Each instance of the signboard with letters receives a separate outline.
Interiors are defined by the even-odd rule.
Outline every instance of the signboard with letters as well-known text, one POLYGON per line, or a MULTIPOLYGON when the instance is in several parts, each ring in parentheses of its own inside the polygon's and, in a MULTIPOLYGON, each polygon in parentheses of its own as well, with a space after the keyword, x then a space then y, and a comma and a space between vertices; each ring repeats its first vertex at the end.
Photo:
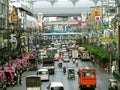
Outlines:
POLYGON ((70 39, 68 40, 75 39, 80 39, 80 35, 45 35, 44 34, 43 39, 47 40, 52 39, 52 40, 57 39, 63 40, 64 39, 70 39))

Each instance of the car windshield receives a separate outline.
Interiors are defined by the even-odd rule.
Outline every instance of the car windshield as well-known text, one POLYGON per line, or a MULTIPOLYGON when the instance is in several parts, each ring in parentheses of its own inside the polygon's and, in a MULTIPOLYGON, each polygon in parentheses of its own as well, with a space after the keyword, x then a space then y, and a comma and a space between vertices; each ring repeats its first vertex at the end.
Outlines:
POLYGON ((51 90, 64 90, 64 88, 62 87, 52 87, 51 90))
POLYGON ((84 70, 83 72, 83 76, 95 77, 94 76, 94 71, 92 70, 84 70))
POLYGON ((75 73, 74 69, 70 69, 69 68, 68 73, 75 73))
POLYGON ((41 72, 38 73, 44 75, 49 73, 46 71, 43 71, 41 72))

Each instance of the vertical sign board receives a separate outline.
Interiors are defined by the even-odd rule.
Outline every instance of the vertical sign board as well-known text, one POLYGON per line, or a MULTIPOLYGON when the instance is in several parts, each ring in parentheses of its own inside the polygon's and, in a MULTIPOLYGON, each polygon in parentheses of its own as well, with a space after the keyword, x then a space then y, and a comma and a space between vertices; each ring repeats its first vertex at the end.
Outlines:
POLYGON ((18 14, 17 9, 14 5, 13 8, 11 15, 11 19, 12 23, 16 24, 17 26, 18 22, 18 14))

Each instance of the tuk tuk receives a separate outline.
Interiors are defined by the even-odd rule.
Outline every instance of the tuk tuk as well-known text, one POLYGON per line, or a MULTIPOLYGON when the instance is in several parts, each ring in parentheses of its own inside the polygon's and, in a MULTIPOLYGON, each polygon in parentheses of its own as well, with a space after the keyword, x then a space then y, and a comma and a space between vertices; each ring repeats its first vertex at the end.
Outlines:
POLYGON ((117 80, 116 80, 112 78, 108 80, 108 85, 109 83, 108 88, 108 90, 118 90, 118 84, 117 80))
POLYGON ((71 69, 68 69, 68 74, 67 78, 70 79, 75 79, 75 70, 73 68, 69 68, 71 69))

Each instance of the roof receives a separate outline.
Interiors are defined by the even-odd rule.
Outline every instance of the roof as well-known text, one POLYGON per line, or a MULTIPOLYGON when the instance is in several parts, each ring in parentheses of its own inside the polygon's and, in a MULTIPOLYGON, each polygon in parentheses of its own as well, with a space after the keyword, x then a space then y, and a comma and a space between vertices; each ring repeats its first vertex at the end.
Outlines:
POLYGON ((40 69, 37 71, 48 71, 48 69, 40 69))
POLYGON ((80 68, 80 70, 95 70, 95 68, 89 67, 84 67, 80 68))
POLYGON ((63 87, 63 83, 61 82, 51 82, 51 87, 59 87, 59 86, 63 87))
POLYGON ((68 1, 63 1, 65 2, 61 1, 58 1, 53 4, 53 5, 48 1, 42 1, 34 2, 33 6, 33 10, 34 14, 41 13, 43 13, 45 17, 46 16, 54 16, 55 15, 59 16, 72 15, 70 16, 75 15, 80 15, 81 12, 88 12, 90 9, 90 7, 94 7, 95 5, 93 1, 87 0, 81 0, 77 1, 74 5, 72 2, 68 1))

